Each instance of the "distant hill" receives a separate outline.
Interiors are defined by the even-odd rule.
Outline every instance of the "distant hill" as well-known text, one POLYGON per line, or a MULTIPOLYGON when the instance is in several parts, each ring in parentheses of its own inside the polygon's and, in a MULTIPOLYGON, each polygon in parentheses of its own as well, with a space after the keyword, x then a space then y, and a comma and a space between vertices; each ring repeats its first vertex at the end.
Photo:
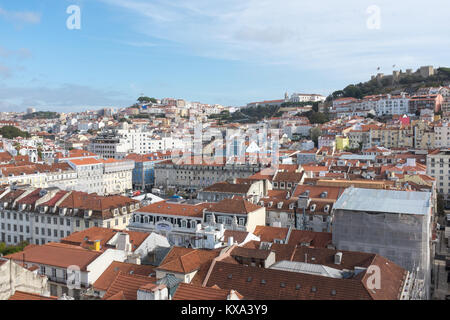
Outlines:
POLYGON ((40 112, 36 112, 29 114, 24 115, 23 118, 24 120, 35 119, 55 119, 59 118, 59 114, 57 112, 45 111, 38 111, 40 112))
POLYGON ((419 88, 426 87, 436 87, 450 85, 450 68, 439 68, 434 70, 434 75, 425 76, 421 74, 420 69, 413 73, 399 73, 391 75, 381 75, 375 76, 369 81, 363 83, 353 84, 349 85, 342 90, 334 91, 327 99, 327 101, 343 97, 351 97, 359 99, 363 98, 364 96, 382 94, 406 92, 413 95, 419 88))

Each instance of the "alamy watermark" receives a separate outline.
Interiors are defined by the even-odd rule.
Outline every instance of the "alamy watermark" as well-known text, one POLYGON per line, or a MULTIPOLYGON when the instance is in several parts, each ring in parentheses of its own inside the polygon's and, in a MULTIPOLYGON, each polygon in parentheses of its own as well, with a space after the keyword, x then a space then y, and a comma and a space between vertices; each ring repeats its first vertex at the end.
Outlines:
POLYGON ((367 8, 366 12, 369 16, 366 22, 367 28, 371 30, 377 30, 381 29, 381 8, 376 5, 372 5, 367 8))
POLYGON ((81 10, 79 6, 77 5, 69 5, 71 6, 67 7, 66 13, 70 15, 67 19, 66 21, 66 25, 69 30, 80 30, 81 28, 81 10))

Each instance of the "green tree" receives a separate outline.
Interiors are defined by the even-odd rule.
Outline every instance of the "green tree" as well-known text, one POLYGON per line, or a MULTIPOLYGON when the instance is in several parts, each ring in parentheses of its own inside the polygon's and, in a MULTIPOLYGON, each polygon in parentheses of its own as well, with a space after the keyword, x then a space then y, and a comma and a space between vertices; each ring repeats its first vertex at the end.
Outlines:
POLYGON ((317 148, 318 146, 318 138, 322 135, 322 131, 321 131, 320 127, 313 127, 310 131, 310 135, 311 139, 314 143, 317 148))
POLYGON ((157 103, 157 100, 154 98, 149 97, 145 96, 142 96, 137 99, 137 101, 140 103, 157 103))
POLYGON ((13 139, 17 137, 21 137, 28 138, 30 137, 30 134, 27 132, 22 131, 18 128, 13 126, 5 126, 1 128, 0 129, 0 135, 7 139, 13 139))

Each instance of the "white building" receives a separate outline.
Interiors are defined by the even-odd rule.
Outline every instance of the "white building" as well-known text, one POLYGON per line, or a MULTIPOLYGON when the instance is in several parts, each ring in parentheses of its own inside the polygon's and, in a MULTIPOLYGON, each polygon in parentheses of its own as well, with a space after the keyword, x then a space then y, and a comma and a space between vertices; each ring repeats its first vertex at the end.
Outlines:
POLYGON ((435 147, 438 148, 446 148, 450 147, 450 123, 448 122, 442 122, 438 124, 437 123, 434 127, 435 135, 434 143, 435 141, 435 147))
POLYGON ((375 99, 376 103, 375 110, 377 116, 390 115, 401 115, 409 113, 409 97, 407 97, 405 93, 399 96, 393 96, 389 94, 380 96, 375 99))
POLYGON ((43 244, 53 241, 58 241, 74 232, 84 230, 94 226, 108 228, 125 229, 130 221, 133 212, 139 208, 139 202, 126 197, 118 196, 101 197, 96 195, 79 192, 54 189, 19 188, 15 189, 0 189, 0 241, 10 245, 16 245, 23 241, 35 244, 43 244))
POLYGON ((326 99, 327 98, 323 96, 318 94, 309 94, 293 93, 288 101, 296 103, 301 102, 324 102, 326 99))
POLYGON ((46 243, 48 244, 27 248, 25 256, 22 252, 14 253, 6 257, 18 263, 24 263, 26 267, 37 267, 40 275, 46 276, 49 280, 50 290, 50 295, 60 297, 65 294, 74 298, 78 299, 98 278, 113 261, 124 261, 127 255, 124 251, 115 249, 108 249, 104 251, 89 250, 76 246, 58 243, 46 243))

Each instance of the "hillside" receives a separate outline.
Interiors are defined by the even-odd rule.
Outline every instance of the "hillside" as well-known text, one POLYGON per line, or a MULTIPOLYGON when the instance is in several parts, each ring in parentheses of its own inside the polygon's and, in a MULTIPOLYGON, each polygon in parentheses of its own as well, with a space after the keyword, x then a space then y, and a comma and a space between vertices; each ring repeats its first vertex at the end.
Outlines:
POLYGON ((375 78, 367 82, 349 85, 342 90, 335 91, 327 98, 327 102, 333 99, 344 97, 351 97, 359 99, 363 98, 364 96, 371 95, 393 93, 406 92, 412 94, 418 89, 422 87, 432 87, 445 86, 450 84, 450 68, 439 68, 435 70, 435 74, 425 78, 418 73, 418 71, 409 75, 403 75, 398 79, 394 79, 392 75, 385 76, 381 78, 375 78))
POLYGON ((24 115, 23 118, 24 120, 35 119, 55 119, 59 118, 59 114, 57 112, 45 111, 38 111, 40 112, 36 112, 29 114, 24 115))
POLYGON ((0 128, 0 135, 7 139, 13 139, 20 136, 21 137, 27 138, 31 135, 27 132, 22 131, 18 128, 13 126, 5 126, 0 128))

